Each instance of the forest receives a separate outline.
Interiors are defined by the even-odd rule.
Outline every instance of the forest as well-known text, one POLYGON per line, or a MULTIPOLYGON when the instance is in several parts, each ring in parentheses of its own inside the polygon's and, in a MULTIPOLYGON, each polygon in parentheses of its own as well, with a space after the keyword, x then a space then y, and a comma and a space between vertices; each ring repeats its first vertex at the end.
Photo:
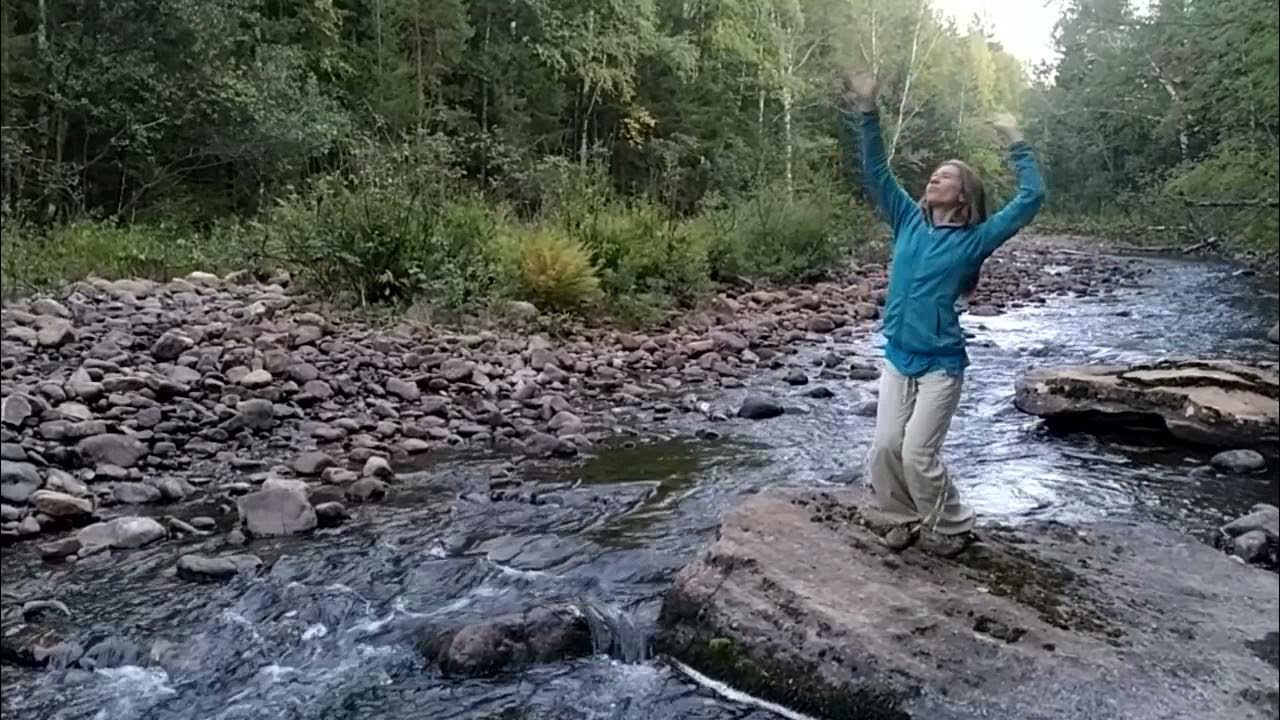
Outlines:
POLYGON ((315 291, 358 304, 422 301, 456 309, 521 298, 551 312, 604 308, 613 316, 641 321, 693 301, 719 281, 797 281, 831 274, 854 259, 883 259, 885 237, 859 190, 851 143, 841 126, 835 79, 841 67, 857 66, 879 79, 888 156, 904 186, 918 188, 938 161, 959 156, 979 170, 1002 199, 1011 189, 1003 149, 980 121, 995 110, 1017 114, 1043 165, 1049 196, 1041 227, 1108 237, 1115 243, 1275 257, 1280 133, 1277 0, 1064 0, 1055 33, 1057 62, 1027 68, 998 44, 979 18, 957 25, 928 0, 117 0, 4 0, 2 100, 3 286, 7 297, 89 276, 166 278, 195 270, 289 271, 315 291))

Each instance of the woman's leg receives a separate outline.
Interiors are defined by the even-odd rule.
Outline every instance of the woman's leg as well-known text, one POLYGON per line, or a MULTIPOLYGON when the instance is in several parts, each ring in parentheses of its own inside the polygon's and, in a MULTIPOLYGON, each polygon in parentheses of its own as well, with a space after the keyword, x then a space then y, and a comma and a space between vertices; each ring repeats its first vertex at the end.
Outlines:
POLYGON ((881 374, 875 435, 868 457, 868 473, 875 496, 886 521, 897 524, 916 522, 920 520, 909 489, 903 467, 903 446, 906 428, 916 402, 916 381, 897 372, 890 363, 886 362, 881 374))
POLYGON ((907 422, 904 435, 902 453, 904 475, 915 507, 923 519, 923 529, 945 535, 959 535, 973 530, 974 512, 963 502, 951 481, 941 457, 943 442, 959 403, 963 378, 936 371, 919 379, 914 411, 907 422))

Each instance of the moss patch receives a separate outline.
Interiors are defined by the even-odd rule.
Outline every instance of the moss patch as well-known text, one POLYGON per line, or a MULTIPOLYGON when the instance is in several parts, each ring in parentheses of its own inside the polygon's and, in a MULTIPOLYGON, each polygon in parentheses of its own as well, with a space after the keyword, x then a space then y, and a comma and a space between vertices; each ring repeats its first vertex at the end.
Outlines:
POLYGON ((901 709, 902 694, 877 683, 854 681, 840 687, 822 683, 814 663, 789 663, 763 650, 752 651, 730 638, 706 628, 682 626, 666 628, 658 635, 657 644, 658 651, 675 658, 706 675, 756 697, 808 714, 832 720, 910 720, 910 716, 901 709))

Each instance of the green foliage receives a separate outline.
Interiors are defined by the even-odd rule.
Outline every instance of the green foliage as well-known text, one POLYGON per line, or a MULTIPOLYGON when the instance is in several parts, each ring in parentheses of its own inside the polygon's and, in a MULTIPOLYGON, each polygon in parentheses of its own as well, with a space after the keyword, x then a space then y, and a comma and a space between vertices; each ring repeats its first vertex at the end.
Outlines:
POLYGON ((870 240, 877 224, 869 212, 854 209, 849 198, 839 196, 832 188, 815 188, 792 200, 777 188, 767 188, 751 194, 737 202, 711 209, 699 222, 701 234, 709 238, 711 272, 717 279, 734 276, 761 277, 776 281, 811 280, 829 275, 846 264, 854 249, 870 240))
POLYGON ((552 311, 579 311, 601 299, 600 285, 591 262, 590 254, 580 243, 553 227, 540 227, 517 233, 508 240, 508 252, 514 267, 518 291, 541 309, 552 311))
POLYGON ((205 233, 195 233, 185 228, 155 224, 123 224, 111 221, 86 220, 44 229, 20 218, 6 215, 0 263, 3 273, 3 294, 7 297, 36 290, 53 290, 68 282, 92 276, 113 279, 135 277, 164 281, 196 271, 225 272, 254 266, 256 254, 251 246, 244 243, 244 235, 238 227, 218 225, 205 233))
POLYGON ((345 296, 362 304, 374 302, 398 302, 421 296, 443 306, 456 306, 482 298, 497 281, 496 259, 497 215, 474 200, 456 199, 456 177, 449 145, 443 138, 427 138, 394 148, 372 147, 362 151, 346 169, 316 179, 307 189, 281 201, 269 214, 263 226, 274 248, 317 289, 335 296, 345 296))
POLYGON ((687 303, 707 288, 709 277, 707 247, 703 237, 684 224, 652 205, 642 204, 633 206, 614 205, 579 224, 573 233, 590 252, 605 292, 611 297, 620 298, 640 295, 668 298, 676 302, 687 303))

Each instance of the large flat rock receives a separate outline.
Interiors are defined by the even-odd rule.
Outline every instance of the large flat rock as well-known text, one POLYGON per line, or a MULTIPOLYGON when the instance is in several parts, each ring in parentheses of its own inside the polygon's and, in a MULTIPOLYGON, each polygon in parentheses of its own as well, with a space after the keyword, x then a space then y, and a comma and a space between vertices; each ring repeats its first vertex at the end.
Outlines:
POLYGON ((861 491, 776 490, 756 496, 726 516, 718 539, 701 558, 679 572, 663 606, 659 650, 738 688, 821 717, 950 720, 980 718, 1136 720, 1226 718, 1275 718, 1278 707, 1277 652, 1280 587, 1276 574, 1246 566, 1188 536, 1160 526, 1114 522, 1080 529, 1048 524, 1019 530, 992 530, 956 560, 937 559, 913 548, 896 557, 881 547, 864 523, 876 523, 861 491))
POLYGON ((1034 369, 1017 381, 1014 403, 1021 411, 1042 417, 1051 422, 1095 429, 1121 429, 1163 432, 1185 442, 1221 447, 1274 447, 1280 443, 1280 377, 1274 364, 1256 366, 1221 360, 1183 360, 1131 367, 1089 366, 1034 369))

